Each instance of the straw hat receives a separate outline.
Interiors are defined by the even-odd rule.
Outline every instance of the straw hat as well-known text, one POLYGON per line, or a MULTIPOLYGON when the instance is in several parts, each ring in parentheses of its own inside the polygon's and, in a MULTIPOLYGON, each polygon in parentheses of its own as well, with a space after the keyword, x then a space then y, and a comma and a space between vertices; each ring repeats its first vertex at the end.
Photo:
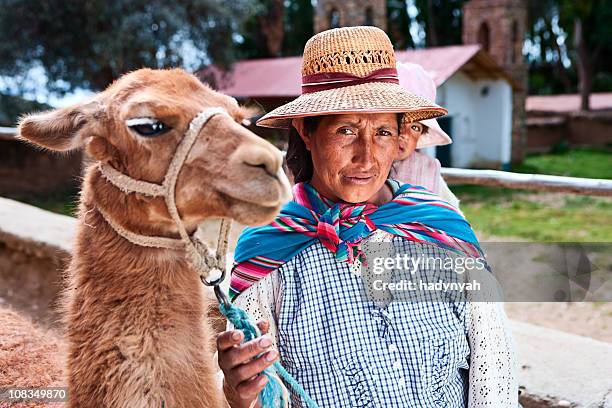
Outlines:
POLYGON ((292 118, 331 114, 354 113, 404 112, 404 121, 419 121, 445 115, 447 111, 433 102, 405 90, 399 83, 396 68, 396 60, 392 44, 384 31, 372 26, 359 26, 338 28, 324 31, 310 38, 305 46, 302 65, 302 95, 296 99, 271 111, 256 122, 258 126, 277 128, 290 128, 292 118))
MULTIPOLYGON (((434 81, 420 65, 412 63, 405 63, 397 62, 396 67, 400 85, 410 92, 430 100, 436 101, 436 86, 434 81)), ((452 140, 447 133, 442 130, 436 119, 427 119, 418 121, 428 127, 428 131, 419 138, 416 148, 423 148, 433 146, 452 144, 452 140)))

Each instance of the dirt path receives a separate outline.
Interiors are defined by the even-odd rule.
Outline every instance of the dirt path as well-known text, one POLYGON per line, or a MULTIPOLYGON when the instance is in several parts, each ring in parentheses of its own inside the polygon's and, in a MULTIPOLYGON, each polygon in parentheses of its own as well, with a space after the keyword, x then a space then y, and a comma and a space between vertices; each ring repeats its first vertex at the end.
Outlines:
MULTIPOLYGON (((507 302, 504 307, 509 318, 592 338, 602 341, 612 343, 612 303, 608 302, 507 302)), ((514 237, 498 237, 476 232, 481 242, 527 242, 527 240, 514 237)))
POLYGON ((612 343, 612 303, 594 302, 546 302, 540 303, 524 302, 520 303, 514 302, 505 304, 505 309, 509 317, 513 319, 596 339, 602 341, 612 343))

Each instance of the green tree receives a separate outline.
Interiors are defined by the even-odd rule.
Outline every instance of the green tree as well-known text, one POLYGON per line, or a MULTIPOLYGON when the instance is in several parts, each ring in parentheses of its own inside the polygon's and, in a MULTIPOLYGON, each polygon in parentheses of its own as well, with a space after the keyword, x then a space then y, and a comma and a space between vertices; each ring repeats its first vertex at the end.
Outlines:
MULTIPOLYGON (((292 56, 301 55, 306 42, 314 33, 314 7, 311 0, 287 0, 280 2, 276 0, 258 0, 258 12, 246 20, 240 30, 241 36, 240 52, 242 57, 247 59, 260 58, 267 58, 279 56, 292 56), (281 52, 278 52, 278 42, 282 42, 281 52), (282 17, 282 31, 278 28, 282 17)), ((407 0, 387 0, 387 15, 388 27, 387 31, 396 49, 404 49, 414 47, 414 43, 410 34, 410 26, 411 20, 407 12, 407 0)))
POLYGON ((426 47, 462 44, 462 8, 466 0, 415 0, 414 3, 418 10, 417 21, 423 25, 426 33, 426 47))
POLYGON ((300 55, 306 42, 313 34, 314 8, 310 0, 259 0, 257 5, 259 12, 248 18, 243 25, 241 30, 242 42, 240 46, 241 55, 248 59, 300 55))
POLYGON ((527 35, 537 51, 530 62, 530 92, 537 93, 581 92, 581 109, 589 110, 589 96, 592 91, 612 90, 612 25, 608 24, 612 16, 612 3, 604 0, 584 0, 580 1, 560 0, 543 0, 536 2, 528 2, 529 30, 527 35))
POLYGON ((583 0, 579 1, 559 0, 559 18, 560 24, 572 39, 572 53, 578 77, 578 87, 581 97, 581 110, 590 110, 589 97, 593 87, 594 73, 600 70, 605 70, 609 73, 612 66, 608 65, 612 59, 612 26, 610 22, 612 18, 612 3, 608 0, 583 0))
POLYGON ((558 24, 558 11, 557 0, 528 1, 528 19, 526 36, 532 46, 529 55, 529 91, 533 94, 550 94, 575 92, 575 72, 569 67, 564 66, 568 60, 568 55, 566 34, 558 24))
POLYGON ((392 42, 395 49, 402 50, 409 48, 414 48, 414 42, 410 32, 411 19, 408 14, 407 9, 407 4, 406 0, 387 0, 387 21, 388 27, 387 32, 392 42))
POLYGON ((287 4, 285 14, 285 29, 288 35, 285 35, 283 45, 283 55, 292 56, 301 55, 303 51, 305 44, 309 38, 313 36, 314 32, 314 9, 311 0, 290 0, 285 2, 287 4))
POLYGON ((59 92, 72 90, 78 87, 95 90, 102 89, 125 72, 146 66, 156 68, 182 65, 188 60, 197 65, 213 62, 225 67, 236 57, 233 36, 241 20, 254 12, 254 0, 235 0, 228 2, 220 0, 178 0, 172 1, 150 0, 0 0, 0 68, 0 76, 19 76, 34 67, 42 67, 49 81, 48 90, 59 92))

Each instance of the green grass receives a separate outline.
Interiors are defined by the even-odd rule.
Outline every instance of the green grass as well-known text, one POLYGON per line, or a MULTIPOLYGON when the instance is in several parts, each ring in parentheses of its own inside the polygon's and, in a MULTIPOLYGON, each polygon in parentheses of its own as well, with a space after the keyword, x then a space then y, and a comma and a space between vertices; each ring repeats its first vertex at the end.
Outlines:
POLYGON ((587 148, 580 148, 557 153, 528 156, 521 165, 513 167, 512 171, 523 173, 543 174, 591 178, 612 179, 612 148, 603 148, 599 149, 587 148))
POLYGON ((49 211, 69 216, 76 216, 77 198, 76 194, 66 193, 64 194, 59 194, 49 197, 19 197, 17 200, 43 209, 49 211))
POLYGON ((29 203, 30 204, 46 210, 65 215, 74 217, 76 213, 76 204, 72 202, 67 202, 48 200, 38 201, 34 200, 33 202, 29 203))
MULTIPOLYGON (((503 194, 492 194, 486 199, 478 201, 474 197, 461 192, 462 188, 452 188, 461 200, 461 208, 474 229, 488 235, 516 237, 539 242, 612 242, 612 199, 555 194, 548 197, 559 197, 559 202, 554 204, 538 201, 545 193, 527 195, 511 192, 503 194)), ((480 190, 479 195, 485 193, 480 190)))
MULTIPOLYGON (((454 185, 450 187, 461 201, 461 208, 476 231, 500 237, 517 237, 533 241, 594 242, 612 242, 612 198, 553 193, 471 185, 454 185)), ((550 154, 528 156, 520 166, 516 166, 511 171, 538 174, 546 174, 579 177, 612 179, 612 148, 585 149, 568 150, 550 154)))

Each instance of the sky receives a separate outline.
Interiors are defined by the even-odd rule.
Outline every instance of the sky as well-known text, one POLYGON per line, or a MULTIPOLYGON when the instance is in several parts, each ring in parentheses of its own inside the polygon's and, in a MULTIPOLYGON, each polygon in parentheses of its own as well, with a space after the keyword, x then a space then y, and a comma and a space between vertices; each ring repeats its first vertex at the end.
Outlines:
MULTIPOLYGON (((80 88, 65 93, 51 92, 47 89, 48 79, 42 66, 35 66, 22 76, 18 77, 14 77, 0 76, 0 93, 12 95, 19 95, 25 99, 32 100, 58 108, 64 107, 79 103, 96 94, 88 89, 80 88)), ((206 52, 195 46, 194 42, 182 40, 180 46, 183 62, 182 67, 187 70, 192 71, 210 62, 206 52)), ((163 50, 158 50, 159 58, 163 59, 163 50)), ((60 83, 60 87, 67 87, 67 84, 60 83)))
POLYGON ((61 94, 48 91, 46 87, 48 80, 43 67, 38 66, 31 69, 25 74, 19 77, 14 77, 0 76, 0 93, 12 95, 18 95, 26 99, 48 104, 54 107, 64 107, 81 102, 95 93, 88 90, 80 88, 62 95, 61 94))

